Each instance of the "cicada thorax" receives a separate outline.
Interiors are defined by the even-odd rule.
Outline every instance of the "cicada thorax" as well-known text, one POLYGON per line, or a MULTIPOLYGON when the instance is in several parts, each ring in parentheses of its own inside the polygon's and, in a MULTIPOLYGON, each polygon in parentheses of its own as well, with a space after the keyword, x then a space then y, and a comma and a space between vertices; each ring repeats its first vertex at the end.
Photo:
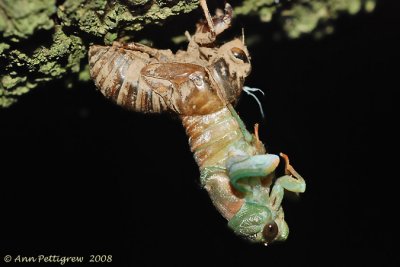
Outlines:
POLYGON ((89 58, 90 74, 96 85, 103 95, 124 108, 135 111, 147 113, 158 113, 170 109, 170 107, 166 102, 164 97, 150 87, 143 79, 140 71, 153 61, 147 54, 139 51, 134 51, 112 46, 100 46, 96 45, 89 48, 89 58))

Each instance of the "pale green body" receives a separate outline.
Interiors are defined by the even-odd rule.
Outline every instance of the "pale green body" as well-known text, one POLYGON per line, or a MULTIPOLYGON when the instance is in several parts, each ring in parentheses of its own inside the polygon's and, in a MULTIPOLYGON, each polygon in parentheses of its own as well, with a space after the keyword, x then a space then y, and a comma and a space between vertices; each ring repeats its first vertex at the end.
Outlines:
POLYGON ((277 178, 271 189, 271 177, 279 162, 279 157, 272 154, 266 154, 264 146, 254 135, 247 131, 243 123, 231 105, 215 113, 203 116, 182 116, 183 123, 189 136, 189 142, 201 172, 201 183, 208 191, 215 206, 228 221, 228 226, 236 233, 252 241, 267 243, 277 240, 285 240, 289 232, 281 205, 284 189, 294 192, 305 192, 305 180, 295 172, 287 162, 287 175, 277 178), (263 235, 264 226, 274 222, 279 230, 272 240, 266 240, 263 235))

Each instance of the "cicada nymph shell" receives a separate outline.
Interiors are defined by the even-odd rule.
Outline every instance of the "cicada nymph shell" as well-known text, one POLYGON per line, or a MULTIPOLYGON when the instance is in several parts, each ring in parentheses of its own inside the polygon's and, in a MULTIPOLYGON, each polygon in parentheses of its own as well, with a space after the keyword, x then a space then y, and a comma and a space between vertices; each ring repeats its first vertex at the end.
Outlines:
MULTIPOLYGON (((90 47, 89 54, 90 73, 98 89, 108 98, 119 105, 130 110, 147 113, 159 113, 167 110, 180 115, 203 115, 218 111, 230 103, 236 103, 243 88, 244 80, 250 72, 250 65, 248 52, 246 47, 242 41, 235 39, 219 47, 214 43, 215 39, 204 33, 205 25, 200 23, 195 34, 190 38, 188 47, 186 51, 179 51, 175 54, 168 50, 159 50, 144 45, 133 43, 124 45, 116 42, 113 46, 104 46, 94 45, 90 47)), ((226 13, 215 18, 214 21, 217 34, 223 31, 232 14, 231 6, 227 3, 226 13)))
MULTIPOLYGON (((119 105, 135 111, 148 113, 151 112, 160 112, 166 110, 174 105, 170 103, 166 103, 166 99, 173 99, 172 96, 163 95, 162 87, 157 91, 150 88, 141 75, 140 71, 151 63, 152 59, 145 53, 123 49, 115 46, 100 46, 96 45, 90 47, 89 58, 90 73, 97 87, 101 91, 103 95, 119 105)), ((167 93, 165 89, 163 94, 167 93)))

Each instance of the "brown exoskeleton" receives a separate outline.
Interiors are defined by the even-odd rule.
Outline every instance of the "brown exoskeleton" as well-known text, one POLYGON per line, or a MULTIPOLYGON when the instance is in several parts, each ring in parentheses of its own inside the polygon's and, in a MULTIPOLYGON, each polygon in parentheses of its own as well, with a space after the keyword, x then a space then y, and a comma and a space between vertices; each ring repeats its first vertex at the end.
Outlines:
POLYGON ((242 90, 245 77, 250 73, 251 66, 249 60, 249 55, 243 40, 235 39, 218 47, 214 44, 216 36, 222 32, 230 26, 232 15, 232 7, 227 3, 224 12, 210 19, 213 23, 211 27, 205 22, 198 24, 195 34, 189 38, 189 44, 186 51, 181 50, 174 54, 169 50, 160 50, 136 43, 123 44, 115 42, 112 46, 103 46, 95 45, 90 47, 89 53, 90 73, 96 85, 104 95, 125 108, 136 111, 148 113, 156 113, 164 111, 171 111, 180 115, 196 115, 209 114, 218 110, 230 103, 236 102, 242 90))

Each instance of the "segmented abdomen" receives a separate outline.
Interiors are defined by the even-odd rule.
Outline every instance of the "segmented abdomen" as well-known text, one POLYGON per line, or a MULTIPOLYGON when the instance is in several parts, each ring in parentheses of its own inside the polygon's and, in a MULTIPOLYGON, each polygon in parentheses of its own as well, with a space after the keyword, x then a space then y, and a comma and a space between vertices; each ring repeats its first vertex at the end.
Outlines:
POLYGON ((229 158, 239 156, 253 155, 257 153, 256 148, 246 141, 237 121, 229 109, 226 107, 212 114, 200 116, 181 116, 183 124, 189 137, 189 144, 202 174, 201 183, 208 192, 215 206, 224 217, 229 220, 239 211, 245 201, 243 197, 239 195, 232 188, 226 167, 229 158))
POLYGON ((141 70, 153 60, 146 54, 138 51, 133 51, 113 46, 99 46, 95 45, 90 47, 89 52, 89 58, 90 74, 96 85, 103 95, 119 105, 130 110, 147 113, 158 113, 167 110, 167 106, 163 98, 151 89, 147 83, 143 79, 141 75, 141 70))
POLYGON ((257 153, 256 149, 252 145, 245 141, 245 139, 237 121, 232 115, 229 109, 226 107, 218 111, 208 115, 198 116, 181 116, 183 124, 189 137, 189 142, 191 149, 194 154, 195 159, 201 169, 208 167, 221 167, 225 168, 227 157, 253 155, 257 153))

